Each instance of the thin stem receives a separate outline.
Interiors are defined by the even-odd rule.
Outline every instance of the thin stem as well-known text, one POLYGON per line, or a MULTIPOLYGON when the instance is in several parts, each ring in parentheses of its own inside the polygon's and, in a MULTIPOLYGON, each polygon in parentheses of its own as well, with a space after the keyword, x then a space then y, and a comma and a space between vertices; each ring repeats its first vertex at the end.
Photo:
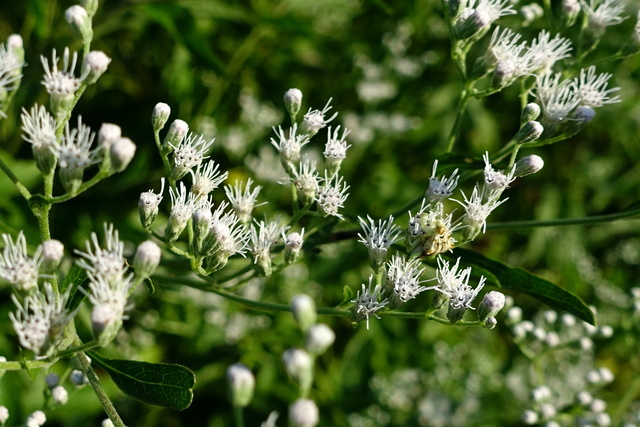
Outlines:
POLYGON ((511 222, 495 223, 487 224, 487 229, 496 230, 507 230, 525 228, 578 225, 589 225, 612 222, 613 221, 622 219, 635 217, 640 215, 640 208, 627 211, 611 214, 591 216, 592 217, 571 218, 548 220, 515 221, 511 222))
POLYGON ((466 84, 461 92, 456 114, 455 120, 449 135, 446 153, 452 153, 455 143, 459 136, 461 128, 462 120, 466 111, 466 108, 471 97, 469 88, 466 84))
POLYGON ((106 393, 100 384, 98 378, 90 364, 88 358, 84 352, 81 352, 76 358, 83 372, 88 379, 102 405, 105 412, 113 423, 115 427, 126 427, 106 393))
POLYGON ((49 203, 54 204, 61 203, 69 200, 88 190, 102 180, 112 175, 113 172, 102 169, 89 180, 81 184, 77 191, 73 193, 67 193, 63 195, 49 198, 49 203))
POLYGON ((513 149, 509 162, 508 166, 506 170, 509 171, 510 171, 513 166, 515 163, 515 162, 518 152, 522 145, 520 144, 516 144, 513 149))
POLYGON ((244 409, 242 406, 238 405, 234 405, 234 418, 236 427, 244 427, 244 409))
POLYGON ((27 200, 31 199, 31 194, 27 188, 21 183, 17 177, 4 161, 0 157, 0 168, 5 174, 14 184, 22 196, 27 200))

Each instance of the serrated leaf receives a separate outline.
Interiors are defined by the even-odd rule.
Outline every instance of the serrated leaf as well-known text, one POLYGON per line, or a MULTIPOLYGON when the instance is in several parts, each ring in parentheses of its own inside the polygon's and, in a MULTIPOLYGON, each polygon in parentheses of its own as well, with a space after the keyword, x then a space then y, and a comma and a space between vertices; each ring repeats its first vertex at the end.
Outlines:
POLYGON ((195 384, 195 374, 188 368, 178 364, 156 363, 105 358, 94 352, 88 352, 95 363, 107 372, 119 389, 131 397, 146 403, 170 408, 176 410, 183 410, 189 407, 193 398, 193 388, 195 384))
POLYGON ((530 296, 555 309, 563 310, 592 325, 596 324, 595 315, 583 301, 576 295, 544 279, 532 274, 521 268, 512 268, 498 261, 493 260, 479 253, 457 247, 449 257, 456 258, 461 256, 461 263, 470 265, 483 270, 489 275, 488 279, 496 283, 499 287, 521 293, 530 296))
POLYGON ((76 309, 87 296, 88 288, 88 278, 85 270, 78 265, 74 264, 69 272, 65 277, 60 286, 60 291, 63 295, 68 289, 70 295, 65 308, 70 312, 76 309))

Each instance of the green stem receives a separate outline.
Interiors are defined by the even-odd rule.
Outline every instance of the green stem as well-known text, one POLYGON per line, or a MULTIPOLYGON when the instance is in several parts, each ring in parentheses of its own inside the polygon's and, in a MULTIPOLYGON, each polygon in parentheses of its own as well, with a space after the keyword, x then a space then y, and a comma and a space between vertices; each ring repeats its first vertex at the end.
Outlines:
POLYGON ((0 157, 0 168, 5 174, 14 184, 22 196, 27 200, 31 199, 31 194, 27 188, 21 183, 17 177, 4 161, 0 157))
POLYGON ((451 153, 460 133, 462 121, 469 101, 472 97, 468 85, 466 85, 461 92, 456 114, 455 120, 449 135, 446 153, 451 153))
POLYGON ((518 152, 522 145, 520 144, 516 144, 513 149, 509 162, 508 166, 506 170, 507 171, 511 171, 512 168, 515 163, 518 152))
POLYGON ((77 191, 73 193, 67 193, 63 195, 49 198, 49 203, 54 204, 61 203, 69 200, 88 190, 102 180, 112 175, 113 172, 102 169, 89 180, 81 184, 77 191))
POLYGON ((558 226, 581 225, 589 225, 612 222, 613 221, 622 219, 635 217, 640 215, 640 208, 612 214, 590 216, 592 217, 570 218, 550 220, 513 221, 512 222, 496 223, 487 224, 487 229, 496 230, 506 230, 528 228, 558 226))
POLYGON ((106 393, 100 384, 98 378, 90 364, 88 358, 84 352, 83 352, 76 356, 76 360, 78 361, 83 372, 88 379, 102 405, 105 412, 113 423, 115 427, 126 427, 106 393))
POLYGON ((234 418, 236 427, 244 427, 244 409, 242 406, 238 405, 234 405, 234 418))

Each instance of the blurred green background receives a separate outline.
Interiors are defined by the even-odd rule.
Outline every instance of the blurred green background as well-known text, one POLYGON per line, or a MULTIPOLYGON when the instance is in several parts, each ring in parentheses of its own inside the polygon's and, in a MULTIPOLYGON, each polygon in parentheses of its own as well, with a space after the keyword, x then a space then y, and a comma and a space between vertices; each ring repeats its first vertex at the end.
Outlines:
MULTIPOLYGON (((163 168, 153 141, 150 117, 155 102, 167 102, 172 108, 171 119, 187 120, 192 130, 217 139, 211 157, 231 172, 229 182, 251 176, 264 187, 259 200, 270 201, 256 213, 289 212, 290 198, 287 188, 276 183, 285 177, 270 141, 272 126, 287 122, 281 100, 284 91, 295 86, 304 92, 303 108, 321 108, 331 96, 339 116, 332 124, 351 128, 350 149, 342 170, 351 189, 343 214, 352 219, 358 216, 386 217, 425 192, 433 160, 443 153, 454 117, 460 81, 449 55, 450 41, 440 1, 202 1, 103 1, 94 19, 94 48, 113 58, 107 73, 84 94, 75 111, 96 132, 102 122, 116 123, 138 145, 136 157, 128 169, 52 211, 52 233, 68 250, 84 248, 84 241, 106 221, 117 224, 129 255, 146 236, 139 223, 136 209, 139 192, 158 187, 163 168)), ((387 318, 354 328, 346 319, 323 318, 338 335, 334 347, 318 360, 312 397, 321 408, 321 426, 517 425, 528 402, 527 391, 540 380, 530 373, 535 364, 522 357, 501 317, 495 331, 449 327, 426 321, 387 318)), ((226 395, 225 369, 238 361, 247 364, 258 378, 255 397, 246 414, 247 425, 259 425, 273 409, 280 411, 283 426, 288 404, 297 398, 295 386, 286 378, 281 361, 282 352, 303 342, 290 314, 259 313, 198 290, 161 281, 154 295, 137 294, 123 334, 104 353, 113 357, 184 364, 197 373, 193 406, 181 413, 138 403, 120 393, 105 375, 104 382, 124 420, 131 426, 232 426, 232 411, 226 395)), ((638 372, 638 316, 629 293, 638 285, 640 255, 639 220, 630 219, 604 225, 489 231, 471 246, 488 256, 534 272, 575 293, 597 309, 600 323, 614 327, 612 338, 596 338, 591 361, 582 360, 577 349, 550 351, 537 363, 550 370, 559 359, 571 365, 606 366, 616 374, 616 381, 601 392, 612 413, 633 407, 622 399, 638 372)), ((598 109, 596 118, 584 131, 567 141, 522 153, 540 155, 546 162, 542 172, 515 182, 508 192, 509 201, 492 214, 490 222, 587 216, 619 212, 640 198, 639 89, 640 56, 598 64, 598 71, 615 73, 610 85, 621 87, 622 102, 598 109)), ((0 40, 15 32, 24 38, 27 62, 22 83, 7 118, 0 122, 0 156, 9 161, 18 176, 34 191, 42 186, 27 143, 21 140, 19 109, 47 101, 39 57, 64 48, 81 49, 63 17, 71 2, 31 0, 3 4, 0 14, 0 40)), ((284 304, 301 291, 315 297, 319 306, 336 306, 341 300, 344 285, 356 291, 369 275, 366 248, 354 240, 322 246, 289 269, 266 280, 254 279, 242 289, 244 295, 284 304)), ((456 152, 477 161, 485 151, 496 152, 519 128, 519 103, 515 87, 470 104, 456 152)), ((25 372, 5 374, 0 386, 0 403, 10 408, 12 426, 42 405, 42 375, 33 383, 25 372)), ((24 229, 30 244, 37 245, 37 226, 25 202, 5 177, 0 175, 0 231, 13 234, 24 229)), ((96 425, 105 417, 89 387, 73 392, 69 404, 46 412, 53 425, 77 426, 96 425)), ((592 64, 616 51, 633 30, 637 5, 627 4, 628 20, 610 30, 587 62, 592 64)), ((8 321, 9 288, 2 287, 0 355, 19 360, 17 341, 8 321)), ((526 320, 545 308, 524 296, 513 295, 526 320)), ((547 24, 544 18, 521 30, 528 41, 547 24)), ((165 267, 173 272, 189 266, 166 252, 165 267)), ((423 294, 406 309, 425 309, 430 297, 423 294)), ((324 132, 307 147, 319 155, 323 149, 324 132)), ((518 28, 522 18, 513 15, 501 21, 518 28)), ((237 260, 228 269, 240 268, 251 260, 237 260)), ((358 225, 349 221, 338 228, 352 231, 358 225)), ((483 51, 485 39, 470 56, 483 51)), ((563 34, 576 39, 575 28, 563 34)), ((406 213, 400 213, 401 225, 406 225, 406 213)), ((62 373, 66 367, 62 362, 54 370, 62 373)))

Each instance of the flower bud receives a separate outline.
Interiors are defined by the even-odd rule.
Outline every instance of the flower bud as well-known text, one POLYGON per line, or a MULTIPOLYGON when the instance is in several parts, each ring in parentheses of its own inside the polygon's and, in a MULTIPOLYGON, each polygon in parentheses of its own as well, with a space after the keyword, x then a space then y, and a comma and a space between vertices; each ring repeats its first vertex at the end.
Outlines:
POLYGON ((56 404, 63 405, 67 403, 68 399, 68 393, 64 387, 60 386, 55 386, 51 391, 51 395, 53 399, 53 400, 56 404))
POLYGON ((26 426, 31 427, 38 427, 44 425, 46 421, 46 416, 43 411, 38 410, 30 414, 26 422, 26 426))
POLYGON ((42 261, 41 268, 43 273, 49 274, 55 271, 59 265, 61 261, 64 254, 64 245, 60 241, 52 239, 42 243, 42 261))
POLYGON ((312 400, 304 399, 297 399, 289 408, 289 425, 292 427, 315 427, 319 421, 319 411, 317 405, 312 400))
POLYGON ((104 52, 100 51, 90 51, 84 59, 83 70, 89 70, 88 74, 84 81, 87 84, 94 84, 101 76, 107 69, 111 61, 111 59, 104 52))
POLYGON ((566 27, 570 27, 575 23, 577 18, 581 11, 581 7, 578 0, 562 0, 561 9, 561 18, 562 24, 566 27))
POLYGON ((105 148, 105 149, 109 149, 113 143, 122 137, 121 133, 121 129, 119 125, 108 123, 103 123, 100 128, 98 134, 98 145, 105 148))
POLYGON ((159 205, 162 199, 162 195, 164 187, 164 177, 161 181, 161 189, 159 194, 156 194, 151 190, 141 193, 138 204, 139 212, 141 223, 145 229, 149 228, 155 220, 158 214, 159 209, 159 205))
POLYGON ((151 240, 147 240, 138 246, 134 257, 133 266, 137 277, 147 278, 151 276, 160 263, 161 255, 161 250, 159 246, 151 240))
POLYGON ((152 115, 152 124, 154 132, 158 132, 163 129, 171 113, 171 109, 169 105, 165 103, 159 102, 154 107, 152 115))
POLYGON ((304 228, 303 228, 300 233, 294 232, 290 233, 289 235, 285 236, 283 231, 283 239, 285 246, 285 251, 284 255, 285 265, 289 265, 296 261, 298 258, 303 244, 304 228))
POLYGON ((72 384, 73 384, 77 387, 80 387, 88 383, 88 379, 81 370, 74 370, 70 373, 69 378, 72 384))
POLYGON ((519 144, 529 143, 535 141, 540 138, 544 129, 540 122, 534 121, 529 121, 523 124, 517 134, 515 135, 514 140, 519 144))
POLYGON ((93 17, 95 14, 98 8, 98 0, 81 0, 80 3, 85 9, 89 17, 93 17))
POLYGON ((536 173, 542 169, 544 165, 544 162, 542 158, 536 155, 530 155, 520 159, 516 162, 515 167, 514 175, 517 177, 521 177, 536 173))
POLYGON ((83 44, 87 46, 90 45, 93 35, 91 19, 85 9, 79 5, 73 5, 66 10, 65 17, 67 21, 83 44))
POLYGON ((335 334, 326 324, 317 324, 312 326, 307 330, 306 334, 305 347, 308 352, 314 355, 318 355, 323 353, 332 345, 335 340, 335 334))
POLYGON ((532 102, 529 103, 523 108, 520 119, 520 124, 521 126, 530 121, 536 120, 539 116, 541 112, 541 107, 536 103, 532 102))
POLYGON ((491 23, 491 16, 484 10, 480 9, 476 9, 465 19, 459 19, 455 24, 454 28, 456 37, 461 40, 470 38, 477 35, 480 35, 490 27, 491 23))
POLYGON ((212 214, 210 209, 201 208, 196 210, 192 215, 193 229, 194 233, 193 240, 193 248, 196 255, 203 255, 203 243, 208 234, 211 227, 212 214))
POLYGON ((255 385, 255 378, 249 368, 242 364, 239 363, 229 366, 226 373, 229 390, 230 399, 234 407, 244 407, 248 406, 253 396, 255 385))
POLYGON ((101 427, 115 427, 112 421, 108 418, 107 418, 103 420, 101 424, 101 427))
POLYGON ((294 382, 300 386, 303 395, 310 389, 313 378, 313 361, 309 354, 303 350, 297 349, 288 349, 283 355, 283 361, 288 375, 294 382))
POLYGON ((496 321, 495 317, 488 317, 484 322, 484 326, 488 329, 493 329, 495 328, 497 324, 497 319, 496 321))
POLYGON ((59 379, 60 379, 58 375, 54 373, 51 373, 46 375, 45 379, 45 383, 49 389, 52 389, 59 385, 59 379))
POLYGON ((182 140, 188 132, 189 128, 187 123, 179 119, 175 119, 171 124, 168 132, 163 142, 162 147, 162 154, 166 155, 172 152, 176 146, 178 146, 182 140))
POLYGON ((504 307, 505 303, 505 296, 501 292, 495 291, 490 291, 484 295, 483 299, 479 305, 477 309, 478 319, 484 323, 489 317, 494 317, 504 307))
MULTIPOLYGON (((20 64, 24 64, 25 56, 24 45, 22 37, 18 34, 11 34, 7 39, 6 45, 8 50, 15 56, 20 64)), ((16 71, 21 72, 21 68, 16 71)))
POLYGON ((115 338, 122 325, 121 311, 116 310, 113 304, 101 303, 102 304, 95 305, 91 314, 91 319, 92 329, 94 336, 98 341, 101 346, 106 346, 115 338))
POLYGON ((8 419, 9 417, 9 413, 8 408, 7 408, 4 406, 0 406, 0 424, 4 425, 8 419))
POLYGON ((269 251, 261 251, 256 253, 254 257, 254 267, 257 272, 261 275, 266 277, 270 277, 273 271, 273 267, 272 262, 269 251))
POLYGON ((110 157, 111 167, 117 172, 122 172, 129 164, 135 155, 136 149, 136 145, 127 137, 119 139, 112 144, 110 148, 110 157))
POLYGON ((432 308, 437 309, 439 309, 443 307, 447 304, 449 303, 450 298, 445 294, 441 292, 436 292, 433 297, 432 304, 431 303, 432 308))
POLYGON ((302 331, 308 330, 311 326, 315 324, 317 317, 315 302, 310 296, 303 294, 294 297, 291 302, 292 312, 295 320, 302 331))
POLYGON ((293 88, 286 91, 283 98, 284 104, 292 119, 292 121, 295 121, 295 118, 300 110, 303 94, 299 89, 293 88))

